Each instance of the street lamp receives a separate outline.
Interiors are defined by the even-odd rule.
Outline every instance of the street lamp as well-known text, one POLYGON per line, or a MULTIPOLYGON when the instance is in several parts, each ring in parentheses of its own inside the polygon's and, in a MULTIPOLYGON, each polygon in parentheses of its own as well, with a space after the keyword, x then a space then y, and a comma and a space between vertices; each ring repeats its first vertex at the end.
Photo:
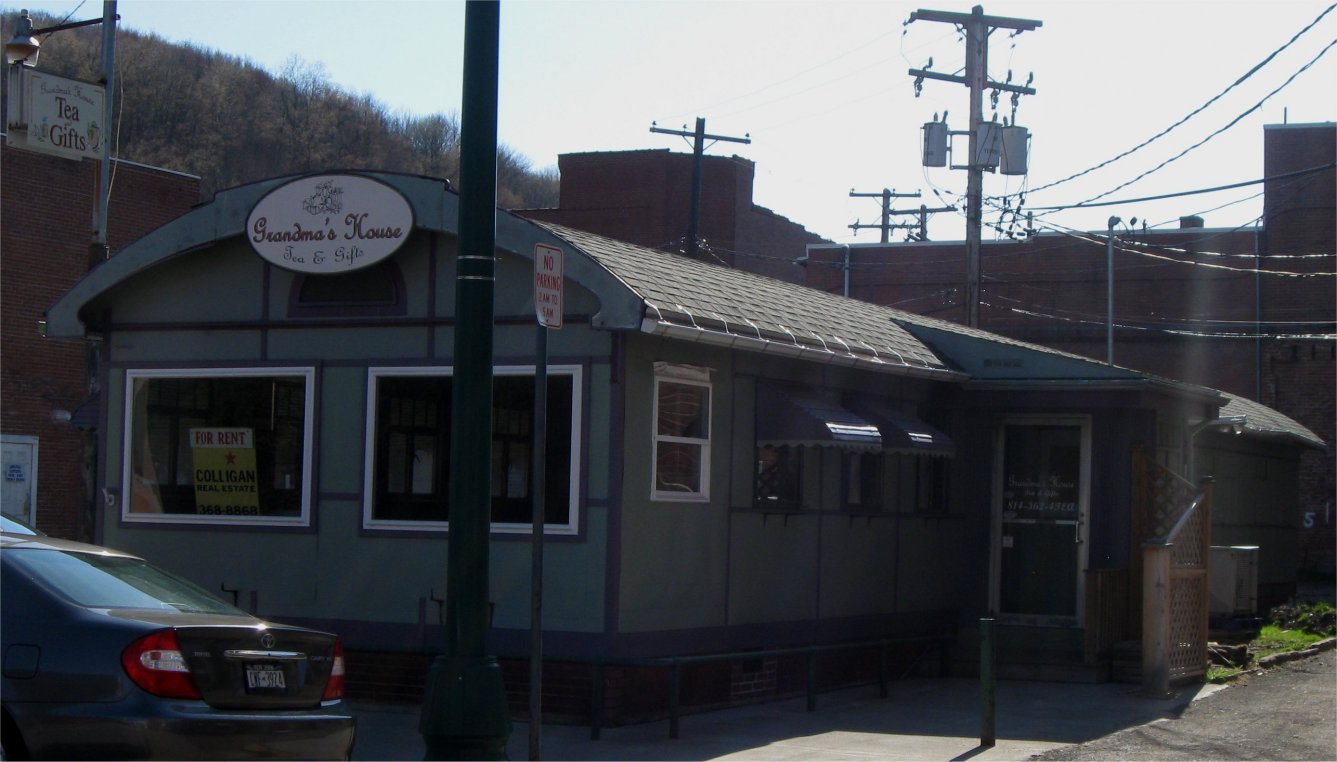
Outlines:
POLYGON ((1247 421, 1247 415, 1227 415, 1215 419, 1203 421, 1190 427, 1188 431, 1188 468, 1189 478, 1196 484, 1199 478, 1196 472, 1196 451, 1195 438, 1202 432, 1209 429, 1227 430, 1236 435, 1242 434, 1247 421))
MULTIPOLYGON (((41 43, 39 36, 61 31, 102 24, 102 84, 105 89, 103 101, 103 124, 109 134, 113 116, 115 23, 119 17, 116 12, 117 0, 104 0, 102 17, 34 29, 28 10, 21 10, 13 36, 5 42, 5 56, 8 66, 30 69, 36 65, 40 52, 41 43)), ((103 139, 102 144, 99 192, 90 255, 91 261, 105 260, 110 254, 107 242, 108 206, 110 187, 111 139, 103 139)))

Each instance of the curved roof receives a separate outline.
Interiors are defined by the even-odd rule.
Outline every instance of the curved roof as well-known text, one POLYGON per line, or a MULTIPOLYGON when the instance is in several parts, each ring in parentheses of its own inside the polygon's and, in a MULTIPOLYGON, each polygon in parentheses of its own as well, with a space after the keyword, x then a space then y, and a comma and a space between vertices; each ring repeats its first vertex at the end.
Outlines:
MULTIPOLYGON (((244 236, 247 217, 255 204, 273 189, 302 176, 296 175, 262 181, 219 192, 214 198, 138 240, 92 270, 47 310, 46 336, 75 338, 99 331, 97 323, 98 306, 121 285, 142 272, 168 260, 196 252, 222 240, 244 236)), ((601 311, 593 317, 592 324, 599 328, 630 330, 640 327, 641 305, 634 295, 627 293, 610 273, 549 232, 517 216, 501 212, 497 215, 496 248, 531 258, 536 244, 542 243, 566 250, 566 275, 600 296, 601 311)), ((445 180, 394 173, 351 171, 343 174, 359 174, 379 180, 401 192, 412 208, 416 227, 457 236, 458 196, 445 180)))
POLYGON ((1243 426, 1245 432, 1260 437, 1274 439, 1289 440, 1314 449, 1326 450, 1327 446, 1321 438, 1305 426, 1278 411, 1252 400, 1223 392, 1229 401, 1219 412, 1220 417, 1244 416, 1245 420, 1243 426))

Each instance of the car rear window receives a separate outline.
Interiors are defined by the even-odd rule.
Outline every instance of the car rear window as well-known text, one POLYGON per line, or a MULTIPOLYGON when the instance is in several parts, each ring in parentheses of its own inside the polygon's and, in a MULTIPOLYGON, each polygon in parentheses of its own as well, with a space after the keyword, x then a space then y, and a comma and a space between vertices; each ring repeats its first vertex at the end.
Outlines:
POLYGON ((169 574, 137 558, 46 550, 6 552, 9 560, 74 602, 88 608, 173 610, 182 612, 238 615, 244 613, 189 582, 169 574))

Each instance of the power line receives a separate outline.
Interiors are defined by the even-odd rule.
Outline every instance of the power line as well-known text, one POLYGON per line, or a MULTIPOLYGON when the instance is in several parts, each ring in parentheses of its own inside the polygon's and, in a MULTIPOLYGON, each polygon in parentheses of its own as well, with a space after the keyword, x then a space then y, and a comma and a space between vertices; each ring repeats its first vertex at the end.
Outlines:
POLYGON ((1104 167, 1149 145, 1185 123, 1190 119, 1200 113, 1251 77, 1315 26, 1337 6, 1334 4, 1325 9, 1320 15, 1297 33, 1287 42, 1262 60, 1228 87, 1182 118, 1159 133, 1139 144, 1107 160, 1080 172, 1031 190, 1030 193, 1048 189, 1077 178, 1104 167))
MULTIPOLYGON (((822 62, 801 70, 789 76, 743 94, 724 99, 702 108, 695 109, 695 113, 708 113, 721 106, 753 96, 792 81, 806 74, 834 63, 872 45, 889 36, 892 32, 885 32, 856 47, 847 50, 822 62)), ((780 97, 779 100, 806 92, 812 88, 803 90, 780 97)), ((754 109, 767 104, 760 104, 733 113, 754 109)), ((675 119, 693 112, 685 112, 671 117, 675 119)), ((886 59, 876 62, 880 64, 892 59, 886 59)), ((714 114, 717 119, 727 115, 714 114)), ((829 80, 821 84, 829 84, 833 80, 829 80)))
MULTIPOLYGON (((1229 190, 1272 181, 1284 180, 1331 170, 1337 167, 1337 162, 1259 179, 1200 189, 1129 199, 1091 203, 1094 199, 1072 204, 1050 206, 1030 207, 1030 211, 1050 211, 1092 208, 1126 204, 1133 204, 1229 190)), ((1126 184, 1094 198, 1100 198, 1130 183, 1126 184)), ((1004 196, 988 197, 991 201, 1007 198, 1004 196)))
POLYGON ((1284 82, 1261 99, 1251 107, 1238 115, 1228 123, 1201 140, 1143 173, 1105 192, 1093 197, 1082 204, 1100 199, 1126 187, 1154 173, 1205 144, 1240 122, 1244 118, 1258 109, 1271 97, 1287 87, 1298 76, 1309 69, 1331 49, 1337 45, 1337 40, 1333 40, 1316 56, 1294 73, 1284 82))
MULTIPOLYGON (((1337 277, 1337 272, 1312 272, 1306 273, 1237 267, 1209 262, 1201 262, 1180 259, 1145 251, 1120 247, 1119 251, 1133 254, 1174 264, 1220 270, 1245 274, 1252 274, 1299 278, 1330 277, 1337 277)), ((1046 222, 1041 222, 1053 231, 1076 239, 1103 246, 1106 241, 1091 237, 1088 233, 1046 222)))
MULTIPOLYGON (((1293 340, 1302 339, 1315 339, 1328 340, 1337 339, 1337 333, 1326 332, 1310 333, 1220 332, 1205 332, 1200 330, 1184 329, 1121 323, 1116 323, 1115 327, 1126 330, 1168 334, 1192 338, 1259 339, 1293 340)), ((1080 317, 1065 317, 1035 310, 983 302, 984 306, 1029 317, 1035 317, 1075 324, 1087 324, 1104 328, 1105 324, 1101 321, 1080 317)))

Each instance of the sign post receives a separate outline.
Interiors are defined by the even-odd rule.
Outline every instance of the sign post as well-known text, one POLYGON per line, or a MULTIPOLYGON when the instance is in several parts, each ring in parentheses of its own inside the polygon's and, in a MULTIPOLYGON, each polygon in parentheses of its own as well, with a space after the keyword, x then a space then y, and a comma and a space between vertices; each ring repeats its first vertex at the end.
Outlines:
POLYGON ((559 248, 537 243, 534 254, 534 298, 536 317, 536 348, 533 439, 532 526, 530 691, 529 760, 541 760, 542 692, 542 653, 543 542, 546 504, 547 374, 547 330, 561 328, 563 315, 563 251, 559 248))

